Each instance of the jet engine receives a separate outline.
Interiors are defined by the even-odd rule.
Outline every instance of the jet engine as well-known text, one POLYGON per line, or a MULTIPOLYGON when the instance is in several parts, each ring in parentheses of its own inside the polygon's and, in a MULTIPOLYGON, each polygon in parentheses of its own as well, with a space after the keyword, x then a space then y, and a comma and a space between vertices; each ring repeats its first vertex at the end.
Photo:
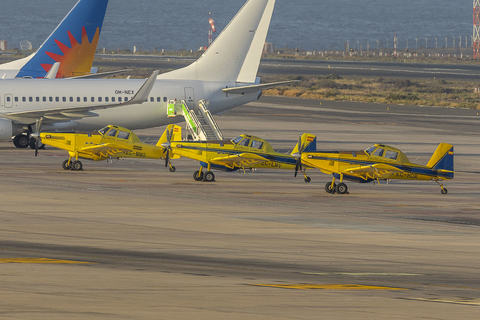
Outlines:
POLYGON ((7 141, 11 140, 12 137, 23 133, 23 126, 18 125, 13 123, 11 120, 7 119, 0 119, 0 141, 7 141))

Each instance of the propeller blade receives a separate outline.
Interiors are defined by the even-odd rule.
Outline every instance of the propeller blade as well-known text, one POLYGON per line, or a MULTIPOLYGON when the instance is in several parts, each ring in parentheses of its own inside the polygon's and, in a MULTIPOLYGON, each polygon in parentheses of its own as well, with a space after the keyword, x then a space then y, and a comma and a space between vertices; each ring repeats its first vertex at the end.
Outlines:
POLYGON ((169 161, 169 151, 171 150, 167 149, 165 159, 165 167, 168 167, 169 161))

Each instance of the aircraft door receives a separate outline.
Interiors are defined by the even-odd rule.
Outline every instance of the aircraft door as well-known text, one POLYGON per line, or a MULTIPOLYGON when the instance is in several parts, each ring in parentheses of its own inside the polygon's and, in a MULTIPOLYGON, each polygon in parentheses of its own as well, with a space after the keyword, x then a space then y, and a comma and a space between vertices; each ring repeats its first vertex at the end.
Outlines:
POLYGON ((190 109, 193 110, 198 111, 198 107, 195 102, 194 89, 195 88, 189 87, 185 87, 184 89, 185 97, 184 99, 190 109))
POLYGON ((4 104, 5 108, 12 108, 13 106, 13 96, 10 94, 5 94, 4 99, 4 104))

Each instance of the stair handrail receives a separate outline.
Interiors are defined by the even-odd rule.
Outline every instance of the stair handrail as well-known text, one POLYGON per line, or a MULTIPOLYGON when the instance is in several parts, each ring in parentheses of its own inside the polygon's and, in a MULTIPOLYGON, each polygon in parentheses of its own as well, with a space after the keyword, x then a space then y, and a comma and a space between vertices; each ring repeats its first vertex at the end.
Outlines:
POLYGON ((199 103, 199 109, 203 115, 205 120, 206 120, 212 129, 214 133, 217 140, 222 141, 223 139, 223 135, 216 122, 213 116, 209 110, 206 106, 206 101, 204 100, 200 100, 199 103))
POLYGON ((207 140, 207 136, 203 127, 197 117, 194 111, 189 109, 187 103, 183 100, 181 100, 181 104, 183 113, 187 124, 187 127, 189 127, 191 131, 194 135, 194 140, 207 140))

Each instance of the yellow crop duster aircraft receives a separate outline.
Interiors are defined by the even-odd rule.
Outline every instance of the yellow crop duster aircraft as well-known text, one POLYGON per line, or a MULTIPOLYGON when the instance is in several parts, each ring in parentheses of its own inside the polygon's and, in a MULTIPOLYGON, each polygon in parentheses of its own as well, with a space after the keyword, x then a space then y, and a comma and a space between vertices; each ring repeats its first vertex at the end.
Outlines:
POLYGON ((333 180, 325 185, 326 192, 344 194, 348 192, 348 188, 343 180, 348 180, 363 183, 374 181, 395 179, 414 180, 430 180, 435 181, 439 184, 442 194, 447 194, 447 190, 440 182, 454 177, 454 159, 453 146, 445 143, 440 143, 426 166, 417 164, 411 163, 403 152, 393 147, 381 144, 376 144, 366 150, 354 151, 327 151, 301 152, 299 155, 299 169, 304 165, 320 169, 324 173, 329 174, 333 174, 333 180), (336 179, 339 179, 339 185, 335 184, 336 179))
MULTIPOLYGON (((174 137, 167 142, 162 144, 166 149, 171 150, 171 154, 200 161, 201 165, 200 169, 194 173, 193 177, 195 181, 205 181, 209 182, 214 181, 215 176, 211 169, 230 171, 248 168, 291 169, 296 168, 297 158, 293 155, 316 149, 316 136, 305 133, 300 137, 300 144, 304 147, 299 151, 298 149, 299 143, 295 148, 291 154, 276 153, 269 143, 263 139, 250 135, 242 134, 231 140, 217 141, 175 141, 174 137), (207 172, 202 172, 205 167, 207 172)), ((310 178, 305 175, 305 169, 303 171, 305 182, 310 182, 310 178)), ((178 126, 171 125, 166 129, 173 128, 177 128, 178 126)), ((168 155, 166 161, 170 161, 168 155)))
MULTIPOLYGON (((86 134, 68 133, 51 133, 45 132, 40 134, 41 142, 47 145, 68 151, 70 157, 61 164, 64 170, 82 170, 83 166, 79 158, 88 159, 95 161, 100 161, 115 158, 134 158, 157 159, 165 159, 167 151, 161 144, 173 139, 181 139, 181 127, 176 126, 170 130, 166 130, 156 145, 152 145, 141 142, 137 135, 130 130, 119 126, 110 125, 100 129, 97 133, 90 135, 86 134)), ((170 166, 170 171, 175 171, 174 167, 170 166)))

